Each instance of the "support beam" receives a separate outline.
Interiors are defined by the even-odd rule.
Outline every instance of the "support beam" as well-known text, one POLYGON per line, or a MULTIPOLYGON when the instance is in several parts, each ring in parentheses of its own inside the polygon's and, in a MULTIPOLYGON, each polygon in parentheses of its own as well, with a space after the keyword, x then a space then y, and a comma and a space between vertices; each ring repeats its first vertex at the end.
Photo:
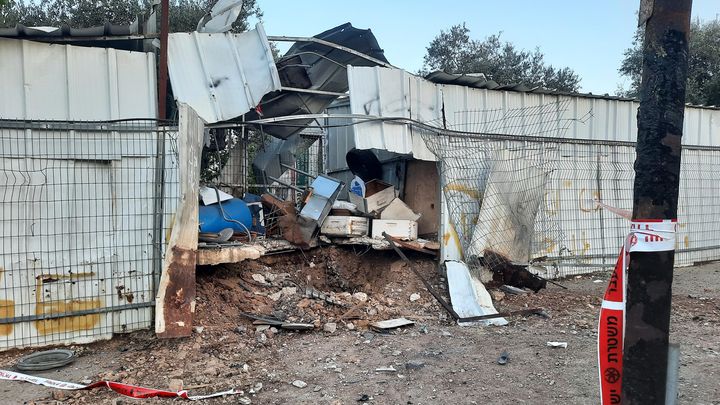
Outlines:
POLYGON ((179 124, 178 149, 180 197, 166 249, 156 301, 155 330, 158 337, 167 338, 189 336, 192 330, 192 325, 195 309, 195 270, 197 259, 197 252, 199 221, 199 209, 198 205, 200 166, 204 125, 204 121, 198 117, 194 110, 185 104, 179 104, 179 124))
MULTIPOLYGON (((633 217, 634 221, 666 219, 677 219, 677 213, 685 91, 688 66, 688 40, 692 0, 643 0, 640 9, 640 24, 644 25, 643 68, 638 117, 638 134, 636 151, 633 217)), ((631 248, 630 261, 627 278, 626 319, 622 380, 623 404, 664 404, 665 400, 674 251, 633 252, 631 248)))
POLYGON ((161 21, 160 26, 160 53, 158 71, 158 119, 163 120, 167 118, 166 113, 166 109, 168 78, 168 46, 169 24, 169 0, 161 0, 161 10, 160 17, 161 21))

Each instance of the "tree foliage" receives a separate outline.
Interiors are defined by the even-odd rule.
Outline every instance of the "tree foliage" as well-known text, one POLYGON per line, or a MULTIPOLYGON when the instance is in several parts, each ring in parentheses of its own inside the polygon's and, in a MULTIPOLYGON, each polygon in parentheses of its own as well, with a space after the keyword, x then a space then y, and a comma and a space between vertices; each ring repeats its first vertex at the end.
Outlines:
MULTIPOLYGON (((699 20, 692 21, 689 40, 688 74, 686 92, 686 101, 693 104, 720 105, 720 20, 716 19, 704 23, 699 20)), ((641 81, 642 72, 643 52, 642 48, 644 36, 643 30, 639 28, 634 37, 633 46, 625 51, 623 60, 619 72, 631 79, 630 89, 622 91, 623 95, 630 97, 637 97, 641 81)))
POLYGON ((442 30, 429 45, 424 60, 423 73, 433 70, 440 70, 450 73, 483 73, 489 78, 501 84, 521 83, 532 87, 536 86, 553 90, 568 91, 578 91, 580 78, 571 68, 556 68, 546 63, 542 52, 537 48, 533 51, 517 49, 513 43, 502 41, 499 34, 489 36, 483 40, 475 40, 470 37, 470 31, 464 24, 452 26, 448 31, 442 30))
MULTIPOLYGON (((40 1, 26 0, 0 0, 0 27, 10 27, 20 24, 27 26, 58 26, 66 24, 72 27, 86 27, 102 25, 106 22, 117 24, 131 24, 138 15, 142 15, 150 11, 153 3, 149 0, 44 0, 40 1)), ((170 11, 169 20, 171 32, 180 32, 195 31, 198 22, 203 16, 214 4, 216 0, 170 0, 170 11)), ((248 30, 248 18, 254 16, 258 18, 262 18, 262 13, 254 0, 245 0, 241 14, 233 26, 233 31, 240 32, 248 30)))

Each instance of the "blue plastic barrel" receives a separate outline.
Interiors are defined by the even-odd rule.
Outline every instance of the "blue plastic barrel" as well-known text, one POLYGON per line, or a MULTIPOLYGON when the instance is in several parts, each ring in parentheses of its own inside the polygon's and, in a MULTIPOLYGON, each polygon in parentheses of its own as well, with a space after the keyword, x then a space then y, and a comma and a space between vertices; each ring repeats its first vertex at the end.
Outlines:
MULTIPOLYGON (((199 209, 199 214, 200 232, 207 233, 216 233, 225 228, 231 228, 237 233, 245 233, 247 230, 237 223, 225 220, 221 211, 219 204, 204 205, 200 204, 199 209)), ((252 225, 252 215, 246 203, 240 199, 234 198, 233 199, 221 202, 226 217, 241 223, 250 229, 252 225)))

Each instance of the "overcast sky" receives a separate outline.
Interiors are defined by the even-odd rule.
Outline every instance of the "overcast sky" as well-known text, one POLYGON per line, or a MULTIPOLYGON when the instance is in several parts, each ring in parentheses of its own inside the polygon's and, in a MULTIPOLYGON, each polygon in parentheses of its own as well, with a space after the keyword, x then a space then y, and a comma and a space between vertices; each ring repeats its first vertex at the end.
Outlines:
MULTIPOLYGON (((358 28, 371 28, 392 65, 416 72, 421 68, 426 49, 431 40, 443 29, 465 22, 473 38, 478 39, 500 32, 503 38, 526 50, 540 47, 548 62, 556 66, 568 66, 581 76, 581 91, 598 94, 615 93, 619 85, 627 85, 627 79, 621 77, 617 71, 621 63, 623 51, 630 46, 636 25, 636 13, 640 0, 474 0, 456 0, 451 2, 422 0, 311 0, 299 1, 277 0, 257 0, 264 13, 264 25, 267 35, 311 36, 348 21, 358 28)), ((720 0, 693 0, 693 18, 714 19, 720 14, 720 0)))

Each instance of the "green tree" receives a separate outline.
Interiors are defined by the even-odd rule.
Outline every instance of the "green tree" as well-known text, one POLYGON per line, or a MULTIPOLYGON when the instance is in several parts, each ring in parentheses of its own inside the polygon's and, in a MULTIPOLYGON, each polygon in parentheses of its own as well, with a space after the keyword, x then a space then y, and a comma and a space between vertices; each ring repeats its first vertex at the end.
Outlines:
POLYGON ((427 48, 427 52, 424 58, 423 74, 435 70, 441 70, 450 73, 483 73, 489 78, 501 84, 521 83, 530 86, 562 91, 578 91, 580 78, 571 68, 556 68, 545 63, 543 53, 537 48, 533 51, 519 50, 512 43, 500 40, 500 34, 492 35, 482 40, 475 40, 470 37, 470 31, 464 24, 452 26, 448 31, 443 30, 435 37, 427 48))
MULTIPOLYGON (((689 65, 686 90, 686 99, 688 103, 708 105, 720 105, 720 20, 716 19, 705 22, 697 20, 692 22, 689 40, 689 56, 688 61, 689 65)), ((631 82, 629 89, 621 89, 622 95, 629 97, 637 97, 639 88, 641 82, 643 54, 642 48, 644 33, 642 29, 638 29, 633 40, 633 46, 625 51, 623 60, 618 72, 630 78, 631 82)))
MULTIPOLYGON (((103 25, 106 21, 115 24, 131 24, 137 16, 149 11, 151 7, 151 0, 45 0, 37 2, 30 0, 0 0, 0 27, 11 27, 18 23, 28 26, 58 26, 66 24, 72 27, 85 27, 103 25)), ((216 0, 170 0, 170 31, 175 32, 195 31, 198 22, 202 17, 214 4, 216 0)), ((241 14, 233 26, 232 31, 241 32, 248 29, 248 19, 252 16, 262 19, 262 13, 255 0, 245 0, 241 14)))

